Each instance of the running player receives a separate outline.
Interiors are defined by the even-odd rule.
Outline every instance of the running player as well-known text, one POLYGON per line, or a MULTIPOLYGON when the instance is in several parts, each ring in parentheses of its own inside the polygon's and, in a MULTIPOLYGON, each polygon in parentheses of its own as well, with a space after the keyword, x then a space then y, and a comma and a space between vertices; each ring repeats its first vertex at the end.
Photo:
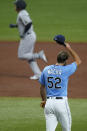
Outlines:
POLYGON ((40 75, 41 75, 41 71, 38 66, 36 60, 37 59, 41 59, 46 62, 47 62, 47 60, 43 50, 38 53, 34 53, 34 48, 36 40, 36 35, 33 29, 32 21, 30 17, 28 12, 25 10, 26 6, 26 4, 24 0, 17 0, 14 2, 15 8, 18 14, 17 19, 17 24, 10 24, 10 28, 14 28, 17 27, 19 31, 20 37, 21 38, 18 50, 18 58, 23 60, 27 60, 34 74, 34 76, 31 76, 30 79, 35 79, 33 80, 39 79, 40 75))
POLYGON ((81 61, 79 57, 76 52, 72 49, 68 43, 64 43, 66 44, 66 48, 69 52, 73 58, 74 60, 74 62, 68 65, 66 65, 66 61, 68 60, 69 55, 67 51, 63 51, 58 54, 57 58, 57 62, 56 64, 45 67, 42 73, 41 74, 41 78, 40 76, 39 82, 41 83, 40 92, 42 100, 41 105, 44 109, 45 116, 46 120, 46 131, 55 131, 55 130, 57 126, 58 122, 60 122, 63 131, 71 131, 71 117, 70 108, 69 108, 67 95, 68 81, 69 77, 75 72, 77 68, 81 63, 81 61))

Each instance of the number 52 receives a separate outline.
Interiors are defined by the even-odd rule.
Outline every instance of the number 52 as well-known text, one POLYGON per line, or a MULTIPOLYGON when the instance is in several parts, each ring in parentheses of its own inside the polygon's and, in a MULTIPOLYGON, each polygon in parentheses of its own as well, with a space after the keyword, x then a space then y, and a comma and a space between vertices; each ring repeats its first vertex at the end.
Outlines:
POLYGON ((61 87, 57 85, 61 83, 61 79, 59 77, 53 78, 55 77, 49 77, 47 78, 48 84, 48 88, 53 88, 53 87, 57 88, 61 88, 61 87))

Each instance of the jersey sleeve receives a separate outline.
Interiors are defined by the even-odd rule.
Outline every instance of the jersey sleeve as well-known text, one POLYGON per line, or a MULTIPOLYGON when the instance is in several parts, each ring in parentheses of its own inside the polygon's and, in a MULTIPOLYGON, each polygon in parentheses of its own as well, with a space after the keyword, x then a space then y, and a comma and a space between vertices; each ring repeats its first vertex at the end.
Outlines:
POLYGON ((44 74, 44 70, 41 74, 39 81, 41 85, 45 85, 45 81, 44 74))
POLYGON ((21 13, 20 18, 22 22, 25 26, 29 23, 32 22, 32 21, 27 13, 25 16, 23 13, 22 15, 21 13))
POLYGON ((66 66, 67 73, 66 73, 68 77, 74 73, 76 71, 77 67, 77 66, 76 62, 73 62, 73 63, 66 66))

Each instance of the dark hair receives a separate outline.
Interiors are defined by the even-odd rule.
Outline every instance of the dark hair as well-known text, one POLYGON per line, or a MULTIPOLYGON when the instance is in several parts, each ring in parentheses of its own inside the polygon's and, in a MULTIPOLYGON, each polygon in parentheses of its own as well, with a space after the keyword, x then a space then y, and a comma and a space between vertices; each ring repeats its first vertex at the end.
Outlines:
POLYGON ((69 58, 69 54, 65 51, 63 51, 59 52, 59 54, 57 56, 57 62, 59 63, 63 63, 69 58))
POLYGON ((16 5, 16 9, 21 10, 25 9, 26 7, 27 6, 25 1, 23 0, 17 0, 13 3, 16 5))

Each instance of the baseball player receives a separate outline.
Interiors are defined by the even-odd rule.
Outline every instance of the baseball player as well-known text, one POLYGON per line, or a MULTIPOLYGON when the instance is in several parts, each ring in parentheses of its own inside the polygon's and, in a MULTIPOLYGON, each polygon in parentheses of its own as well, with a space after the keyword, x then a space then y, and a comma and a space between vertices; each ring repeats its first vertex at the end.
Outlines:
POLYGON ((36 80, 37 78, 38 80, 41 74, 41 71, 38 66, 36 60, 37 59, 41 59, 45 62, 47 62, 47 60, 43 50, 42 50, 38 53, 34 53, 34 48, 36 40, 36 35, 33 29, 32 21, 29 14, 25 9, 26 7, 27 6, 25 1, 23 0, 16 0, 14 3, 16 12, 18 13, 17 20, 16 24, 11 24, 9 25, 11 29, 12 28, 16 28, 14 27, 18 28, 19 34, 21 39, 20 42, 18 50, 18 58, 22 60, 27 60, 34 74, 34 76, 31 76, 30 79, 36 80))
POLYGON ((77 68, 81 63, 81 61, 79 57, 76 52, 72 49, 68 43, 63 43, 64 40, 62 36, 59 35, 55 37, 55 41, 59 42, 60 41, 66 47, 67 51, 61 51, 57 56, 57 62, 56 64, 45 67, 41 74, 39 81, 41 83, 40 92, 42 100, 41 105, 44 109, 44 111, 46 122, 46 131, 55 131, 56 128, 58 124, 58 122, 60 122, 62 129, 62 131, 71 131, 71 117, 70 108, 69 108, 67 95, 68 81, 69 77, 75 72, 77 68), (74 62, 68 65, 66 63, 69 57, 69 52, 73 58, 74 62), (62 40, 57 40, 60 39, 62 40))

